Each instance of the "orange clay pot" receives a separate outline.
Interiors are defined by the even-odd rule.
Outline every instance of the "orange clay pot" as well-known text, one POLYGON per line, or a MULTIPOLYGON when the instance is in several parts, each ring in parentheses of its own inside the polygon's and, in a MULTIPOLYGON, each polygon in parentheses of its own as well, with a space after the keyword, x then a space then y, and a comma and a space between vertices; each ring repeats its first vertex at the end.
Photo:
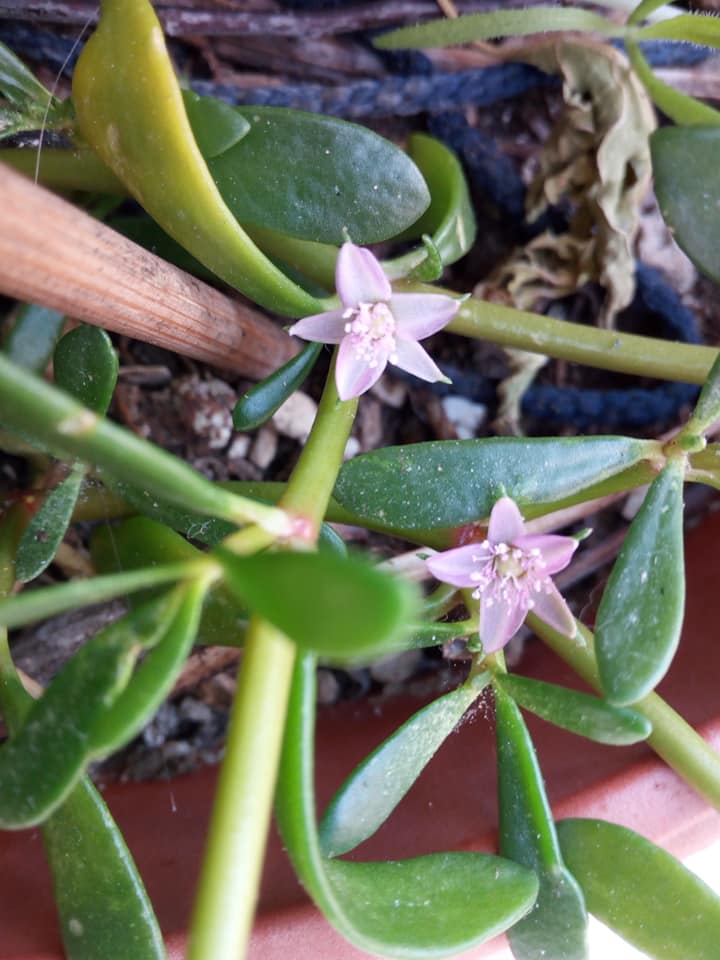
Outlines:
MULTIPOLYGON (((601 817, 634 829, 682 857, 708 844, 720 831, 720 815, 712 810, 644 745, 620 749, 594 744, 528 716, 555 815, 601 817)), ((388 823, 358 851, 361 858, 397 858, 444 850, 494 850, 497 819, 493 720, 480 705, 445 744, 388 823)), ((166 936, 171 960, 181 960, 214 789, 216 770, 207 769, 173 781, 112 786, 105 795, 134 855, 166 936)), ((686 538, 688 585, 687 612, 680 652, 659 692, 720 751, 720 645, 713 634, 720 619, 720 592, 716 570, 720 567, 720 516, 714 515, 686 538)), ((0 960, 60 960, 63 956, 39 830, 0 833, 0 960)), ((257 921, 250 952, 250 960, 359 960, 367 955, 345 942, 308 901, 295 878, 275 832, 269 842, 257 921)), ((422 704, 419 700, 400 698, 381 702, 351 702, 319 710, 317 740, 317 793, 323 806, 355 764, 422 704)), ((528 646, 521 672, 542 679, 579 686, 574 674, 539 643, 528 646)), ((509 956, 503 937, 464 955, 465 959, 509 956)))

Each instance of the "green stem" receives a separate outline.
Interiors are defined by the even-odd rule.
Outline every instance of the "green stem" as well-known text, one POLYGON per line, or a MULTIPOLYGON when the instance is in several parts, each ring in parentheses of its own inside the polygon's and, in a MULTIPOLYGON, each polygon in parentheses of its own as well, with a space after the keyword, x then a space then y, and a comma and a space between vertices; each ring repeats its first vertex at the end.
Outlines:
MULTIPOLYGON (((714 807, 720 810, 720 757, 696 731, 657 694, 652 693, 631 706, 649 719, 653 726, 653 731, 647 742, 652 749, 694 789, 714 807)), ((557 633, 537 618, 531 615, 528 621, 533 630, 596 691, 602 693, 594 652, 594 635, 578 622, 578 635, 572 639, 557 633)))
POLYGON ((176 457, 90 411, 67 394, 11 362, 0 353, 0 421, 4 425, 64 458, 75 458, 93 463, 134 487, 141 487, 149 498, 155 496, 188 509, 240 523, 256 523, 277 535, 286 535, 289 519, 282 511, 238 496, 218 487, 176 457))
POLYGON ((0 601, 10 595, 15 583, 15 558, 17 550, 23 531, 29 520, 30 514, 17 503, 0 515, 0 601))
POLYGON ((89 483, 87 478, 82 489, 73 513, 73 522, 98 521, 96 520, 108 521, 125 518, 136 514, 137 510, 115 492, 92 479, 89 483))
POLYGON ((244 955, 254 914, 284 727, 285 708, 295 659, 294 645, 267 623, 254 619, 250 624, 229 728, 225 759, 221 769, 194 913, 187 960, 237 960, 244 955))
POLYGON ((720 809, 720 757, 704 739, 674 710, 659 695, 651 693, 635 706, 653 723, 653 732, 647 742, 659 756, 716 809, 720 809))
POLYGON ((7 630, 0 626, 0 706, 3 718, 11 734, 18 731, 27 714, 29 707, 32 703, 32 699, 23 686, 12 659, 9 647, 7 630))
MULTIPOLYGON (((662 379, 703 384, 717 355, 715 348, 667 341, 567 322, 471 298, 464 302, 456 316, 446 329, 451 332, 602 369, 662 379)), ((401 286, 407 290, 452 294, 449 290, 418 284, 401 286)))
POLYGON ((678 125, 716 125, 720 120, 720 113, 708 105, 666 84, 656 76, 637 44, 628 37, 625 42, 626 52, 632 66, 657 106, 664 113, 678 125))
POLYGON ((336 391, 333 365, 320 403, 315 423, 285 492, 278 504, 290 512, 305 517, 318 530, 324 517, 343 459, 345 449, 357 408, 358 400, 340 401, 336 391))
POLYGON ((423 606, 423 616, 429 620, 437 620, 448 613, 452 608, 458 604, 457 588, 448 584, 440 583, 437 588, 424 599, 423 606))
MULTIPOLYGON (((283 736, 296 650, 287 638, 264 621, 254 617, 249 628, 212 819, 193 920, 187 960, 239 960, 244 957, 254 914, 283 736)), ((342 459, 357 403, 339 401, 331 371, 311 433, 280 504, 305 520, 315 535, 322 521, 342 459)))
MULTIPOLYGON (((4 626, 0 626, 0 706, 4 720, 9 730, 13 732, 19 727, 27 711, 30 698, 23 687, 11 657, 8 641, 8 632, 4 626)), ((0 516, 0 601, 10 595, 15 583, 15 558, 17 546, 28 519, 28 515, 18 503, 0 516)))
POLYGON ((7 628, 17 627, 81 607, 105 601, 191 577, 207 575, 215 568, 216 574, 219 569, 212 560, 202 558, 196 561, 170 564, 73 581, 26 592, 0 600, 0 623, 7 628))

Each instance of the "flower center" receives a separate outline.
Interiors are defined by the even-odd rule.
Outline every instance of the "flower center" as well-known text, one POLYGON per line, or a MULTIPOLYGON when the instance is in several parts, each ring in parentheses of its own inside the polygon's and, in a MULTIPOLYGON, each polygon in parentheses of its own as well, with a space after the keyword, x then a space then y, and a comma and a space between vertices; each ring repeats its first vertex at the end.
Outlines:
POLYGON ((395 334, 396 324, 395 319, 388 305, 384 302, 366 303, 361 302, 357 308, 348 308, 343 315, 346 321, 345 332, 350 336, 356 355, 367 361, 370 367, 376 367, 380 361, 386 362, 388 356, 392 363, 395 349, 395 334))
POLYGON ((470 576, 477 584, 472 596, 477 600, 483 596, 487 605, 491 606, 495 601, 511 606, 523 600, 530 609, 533 605, 532 593, 547 592, 551 589, 551 579, 544 571, 545 565, 539 549, 524 550, 516 546, 502 542, 492 543, 486 540, 480 545, 487 551, 472 557, 479 567, 470 576))

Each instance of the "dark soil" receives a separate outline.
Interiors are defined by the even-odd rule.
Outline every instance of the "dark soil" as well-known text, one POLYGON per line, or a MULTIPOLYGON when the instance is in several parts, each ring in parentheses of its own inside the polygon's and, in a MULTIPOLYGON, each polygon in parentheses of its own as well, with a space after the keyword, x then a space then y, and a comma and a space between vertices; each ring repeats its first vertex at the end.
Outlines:
MULTIPOLYGON (((324 381, 329 355, 323 356, 292 410, 250 435, 238 434, 232 427, 231 408, 252 382, 144 344, 120 338, 116 342, 122 367, 111 415, 130 429, 182 457, 213 480, 286 480, 296 461, 324 381)), ((439 51, 431 58, 382 56, 369 45, 367 27, 387 15, 389 6, 433 9, 433 4, 275 2, 271 0, 196 2, 155 5, 180 11, 200 7, 222 14, 237 11, 264 17, 280 13, 284 24, 298 23, 297 31, 275 32, 217 36, 174 35, 170 48, 184 76, 249 89, 312 83, 328 87, 405 75, 414 69, 445 72, 466 68, 468 53, 462 50, 439 51), (312 11, 318 23, 324 16, 327 29, 311 37, 300 28, 312 11)), ((498 405, 497 386, 510 371, 502 348, 441 333, 430 345, 430 352, 457 383, 449 393, 389 372, 361 403, 348 455, 392 444, 492 434, 498 405)), ((105 764, 103 774, 125 778, 168 776, 220 758, 237 663, 236 651, 216 650, 193 655, 174 695, 134 744, 105 764)), ((386 696, 401 690, 425 694, 454 684, 463 669, 463 644, 453 643, 445 651, 412 652, 368 669, 352 671, 320 670, 320 699, 327 704, 343 697, 386 696)), ((493 138, 498 149, 526 179, 563 105, 557 87, 544 87, 488 107, 463 106, 471 127, 493 138)), ((117 604, 99 610, 83 611, 16 636, 14 650, 20 666, 41 682, 46 682, 69 653, 123 608, 117 604)), ((459 291, 473 290, 526 235, 526 224, 510 222, 491 197, 476 188, 472 191, 478 218, 478 242, 469 255, 448 270, 442 282, 459 291)), ((619 546, 626 523, 619 503, 583 520, 596 531, 582 568, 564 582, 579 611, 599 583, 619 546)), ((666 278, 695 316, 699 333, 707 343, 720 343, 720 298, 716 284, 695 275, 679 253, 671 250, 661 263, 666 278)), ((10 22, 6 4, 0 4, 0 39, 7 39, 22 26, 37 38, 37 57, 19 50, 47 84, 55 82, 62 44, 80 29, 49 19, 32 22, 18 5, 10 22)), ((640 385, 632 378, 551 361, 538 374, 538 384, 610 390, 640 385)), ((560 304, 538 303, 538 310, 559 310, 566 319, 593 323, 601 293, 590 286, 560 304)), ((410 131, 428 129, 427 112, 409 116, 374 116, 362 121, 401 144, 410 131)), ((65 578, 70 563, 90 564, 82 531, 74 533, 64 564, 55 565, 43 577, 43 582, 65 578)), ((22 486, 29 474, 22 458, 0 454, 0 492, 22 486)), ((672 244, 650 203, 643 227, 645 248, 667 249, 672 244)), ((527 434, 579 432, 574 423, 549 424, 526 409, 519 427, 527 434)), ((360 530, 343 530, 344 535, 384 556, 405 547, 360 530)), ((655 318, 629 310, 623 322, 649 335, 664 335, 655 318)), ((655 437, 681 421, 682 407, 674 420, 616 429, 655 437)), ((692 516, 711 508, 706 488, 689 496, 692 516)), ((606 432, 602 415, 583 432, 606 432)), ((65 74, 58 81, 59 92, 69 91, 65 74)), ((457 4, 477 9, 491 4, 457 4)), ((85 5, 67 3, 76 12, 85 5)))

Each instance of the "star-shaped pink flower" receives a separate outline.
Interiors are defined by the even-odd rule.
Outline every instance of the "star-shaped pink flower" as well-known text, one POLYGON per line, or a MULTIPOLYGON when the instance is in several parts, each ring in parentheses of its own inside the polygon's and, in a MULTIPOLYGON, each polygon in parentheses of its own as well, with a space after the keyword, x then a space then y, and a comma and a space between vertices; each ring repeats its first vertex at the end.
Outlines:
POLYGON ((490 516, 487 539, 480 543, 467 545, 434 555, 426 561, 429 569, 437 579, 459 587, 474 588, 473 597, 480 600, 480 638, 484 652, 489 653, 501 649, 518 630, 530 610, 560 633, 572 638, 576 633, 576 622, 566 603, 550 578, 568 565, 579 542, 573 538, 559 535, 526 535, 522 518, 516 503, 507 496, 496 501, 490 516))
POLYGON ((442 329, 459 309, 459 301, 441 294, 395 294, 378 260, 368 250, 346 242, 340 250, 336 268, 336 285, 342 308, 304 318, 290 328, 289 333, 310 341, 339 344, 335 373, 338 393, 342 401, 354 398, 365 392, 377 382, 389 362, 426 381, 448 380, 418 342, 442 329))

